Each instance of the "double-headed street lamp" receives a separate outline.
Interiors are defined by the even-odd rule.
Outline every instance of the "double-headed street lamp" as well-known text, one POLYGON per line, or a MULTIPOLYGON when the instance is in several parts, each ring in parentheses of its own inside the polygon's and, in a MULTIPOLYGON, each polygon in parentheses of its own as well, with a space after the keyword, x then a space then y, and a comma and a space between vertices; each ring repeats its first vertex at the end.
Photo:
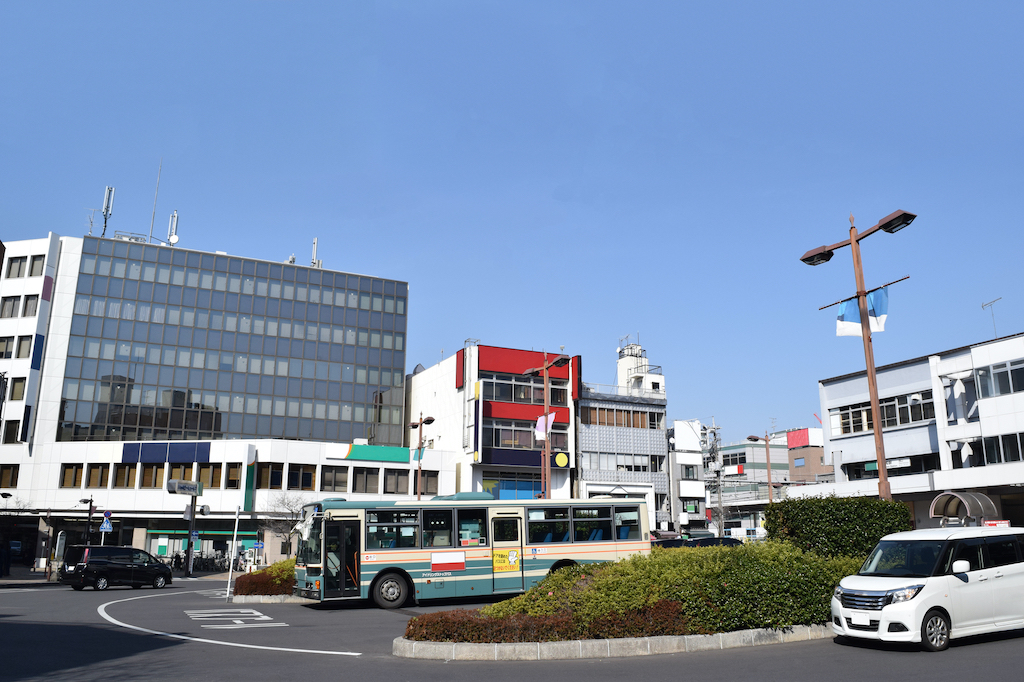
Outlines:
POLYGON ((765 437, 761 437, 752 435, 747 437, 748 441, 753 442, 764 441, 765 445, 766 467, 767 472, 768 500, 770 505, 773 501, 771 470, 770 451, 770 441, 766 430, 765 437))
POLYGON ((542 499, 551 499, 550 482, 551 477, 550 460, 550 429, 548 415, 550 409, 549 398, 549 368, 554 367, 562 367, 568 364, 570 360, 569 356, 561 354, 549 360, 546 351, 543 355, 543 366, 526 370, 524 374, 530 376, 543 375, 544 410, 545 440, 541 466, 542 499))
POLYGON ((882 419, 879 404, 867 304, 867 293, 865 289, 859 243, 863 239, 880 230, 890 233, 895 233, 910 224, 918 216, 905 211, 899 210, 882 219, 874 226, 859 234, 854 224, 853 216, 850 217, 850 238, 839 243, 810 250, 800 258, 807 265, 819 265, 826 262, 832 258, 834 250, 847 246, 851 246, 855 277, 868 383, 878 472, 878 494, 881 499, 891 501, 892 497, 888 479, 882 433, 882 419))
POLYGON ((417 481, 417 500, 421 500, 422 490, 422 469, 423 447, 423 426, 432 424, 435 420, 432 416, 424 418, 421 411, 420 418, 417 422, 410 423, 409 428, 419 430, 418 460, 417 481))
POLYGON ((93 498, 91 495, 90 498, 84 499, 86 498, 80 499, 80 503, 89 505, 86 536, 86 544, 89 544, 91 540, 91 522, 94 509, 93 498))

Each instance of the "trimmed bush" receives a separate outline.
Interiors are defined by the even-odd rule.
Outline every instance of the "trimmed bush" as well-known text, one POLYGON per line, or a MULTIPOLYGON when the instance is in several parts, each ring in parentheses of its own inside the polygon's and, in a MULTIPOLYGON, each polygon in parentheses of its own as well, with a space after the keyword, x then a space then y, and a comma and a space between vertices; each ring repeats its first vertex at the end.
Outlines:
POLYGON ((849 558, 827 558, 804 552, 789 543, 769 542, 733 547, 654 549, 649 556, 635 556, 623 561, 572 567, 558 571, 521 596, 484 607, 479 613, 463 611, 459 616, 448 616, 454 612, 438 612, 410 620, 406 636, 413 639, 465 642, 510 642, 713 633, 752 628, 782 628, 796 624, 814 624, 828 621, 831 593, 841 578, 856 571, 862 560, 849 558))
POLYGON ((290 595, 296 583, 294 574, 295 558, 277 562, 265 569, 251 573, 239 575, 234 584, 234 595, 290 595))
POLYGON ((789 541, 801 549, 825 556, 866 556, 882 536, 891 533, 912 529, 912 516, 909 508, 902 503, 862 497, 848 498, 832 496, 790 499, 768 505, 765 513, 768 538, 789 541))

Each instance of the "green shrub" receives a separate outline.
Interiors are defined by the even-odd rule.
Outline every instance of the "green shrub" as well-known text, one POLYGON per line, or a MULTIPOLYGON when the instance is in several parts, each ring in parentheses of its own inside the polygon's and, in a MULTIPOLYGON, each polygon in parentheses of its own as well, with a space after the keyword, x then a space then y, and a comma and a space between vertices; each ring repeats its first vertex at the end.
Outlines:
POLYGON ((234 585, 234 595, 290 595, 296 582, 294 573, 295 559, 293 558, 274 563, 265 569, 251 573, 238 576, 234 585))
POLYGON ((911 529, 912 516, 909 508, 902 503, 862 497, 846 498, 832 496, 790 499, 768 505, 765 512, 768 539, 788 540, 801 549, 825 556, 866 556, 881 537, 887 534, 911 529))
POLYGON ((548 641, 562 639, 693 634, 720 632, 752 628, 783 628, 791 625, 823 623, 829 620, 829 604, 833 589, 841 578, 856 571, 862 560, 851 558, 826 558, 802 551, 789 543, 769 542, 733 547, 654 549, 649 556, 635 556, 620 562, 578 566, 555 572, 523 595, 485 607, 479 612, 437 612, 411 620, 406 637, 437 641, 548 641))

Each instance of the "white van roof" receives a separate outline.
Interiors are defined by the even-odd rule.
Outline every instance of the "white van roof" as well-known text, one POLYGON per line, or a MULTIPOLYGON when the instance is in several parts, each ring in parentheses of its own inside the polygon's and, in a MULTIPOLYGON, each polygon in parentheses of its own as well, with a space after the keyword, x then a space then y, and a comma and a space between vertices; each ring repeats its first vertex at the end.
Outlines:
POLYGON ((922 529, 902 532, 887 535, 881 540, 943 540, 995 536, 1013 534, 1024 534, 1024 528, 1014 527, 959 527, 954 527, 922 529))

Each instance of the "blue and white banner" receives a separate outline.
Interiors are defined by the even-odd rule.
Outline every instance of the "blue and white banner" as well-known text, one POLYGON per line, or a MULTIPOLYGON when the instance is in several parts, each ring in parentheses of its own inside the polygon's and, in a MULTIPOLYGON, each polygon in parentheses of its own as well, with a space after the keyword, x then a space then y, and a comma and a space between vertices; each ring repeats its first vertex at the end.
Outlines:
MULTIPOLYGON (((854 298, 841 302, 837 322, 837 336, 861 336, 861 324, 858 299, 854 298)), ((869 318, 869 327, 871 332, 882 332, 887 318, 888 300, 887 287, 883 287, 867 294, 867 303, 869 318)))

